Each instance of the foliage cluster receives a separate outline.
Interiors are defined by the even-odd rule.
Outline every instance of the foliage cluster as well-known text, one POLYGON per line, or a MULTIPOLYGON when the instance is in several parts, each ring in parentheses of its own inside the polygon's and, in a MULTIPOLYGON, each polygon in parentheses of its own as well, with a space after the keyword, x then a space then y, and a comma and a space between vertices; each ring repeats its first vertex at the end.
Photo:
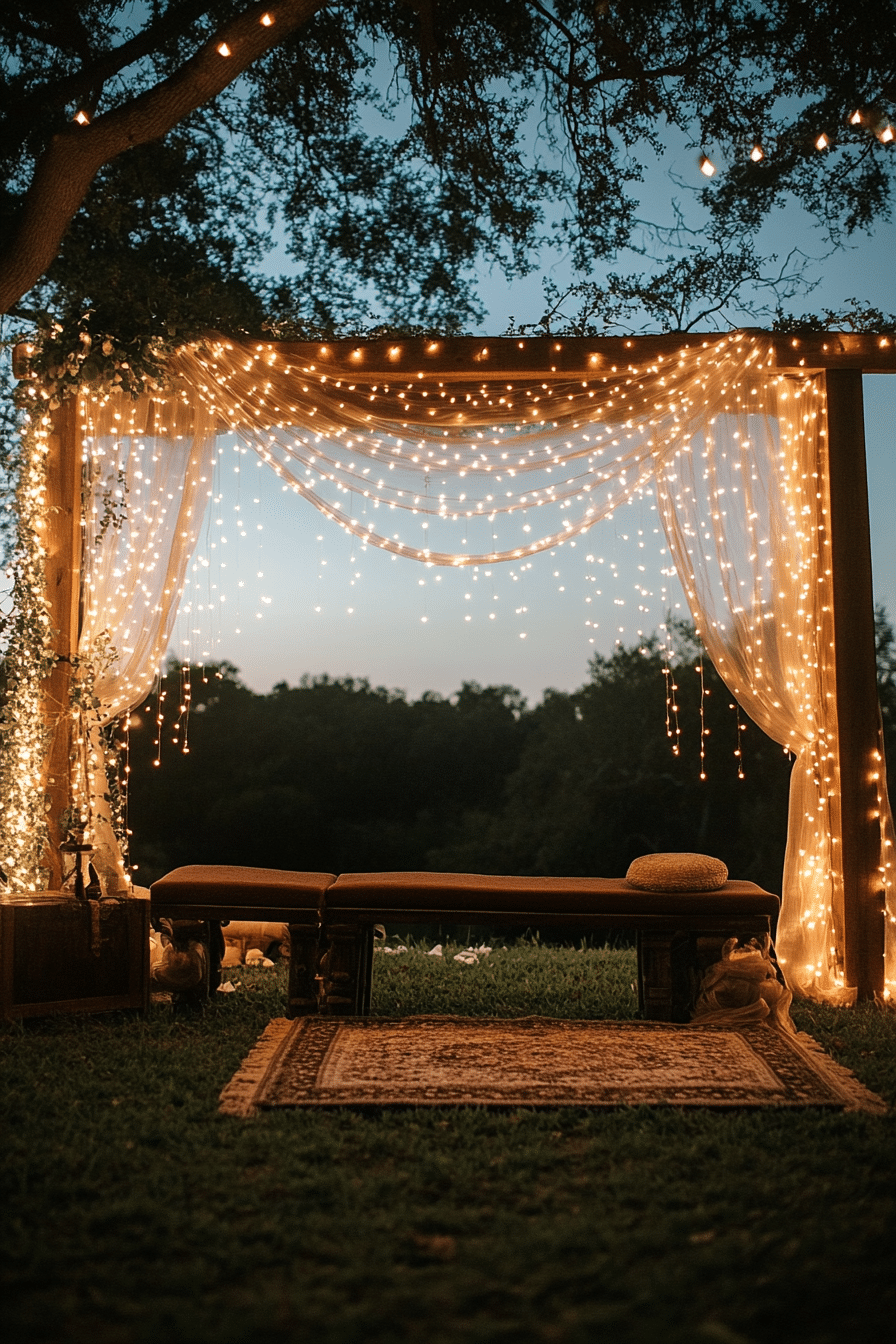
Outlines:
MULTIPOLYGON (((889 1116, 641 1108, 490 1111, 483 1108, 267 1113, 248 1123, 216 1115, 217 1096, 268 1021, 283 1010, 286 973, 238 970, 238 992, 219 996, 202 1017, 177 1017, 157 1006, 146 1019, 62 1018, 3 1028, 2 1313, 5 1337, 37 1344, 248 1344, 316 1339, 324 1343, 585 1344, 607 1337, 621 1344, 840 1344, 880 1344, 892 1319, 893 1119, 889 1116)), ((633 954, 516 945, 471 968, 421 955, 377 957, 374 1011, 392 1015, 415 1011, 542 1013, 580 1017, 628 1016, 617 987, 634 979, 633 954)), ((896 1102, 893 1068, 896 1015, 861 1009, 801 1008, 800 1021, 869 1086, 896 1102)))
POLYGON ((238 0, 163 0, 138 10, 118 0, 7 4, 0 14, 0 166, 1 274, 29 242, 17 231, 37 193, 70 218, 55 259, 15 310, 47 326, 49 312, 67 328, 87 320, 94 347, 110 332, 134 360, 149 342, 185 341, 208 328, 309 337, 376 328, 462 331, 483 315, 474 284, 477 268, 496 266, 510 279, 532 269, 548 244, 567 256, 587 290, 577 297, 597 331, 647 313, 650 323, 680 329, 708 312, 723 314, 758 286, 793 294, 792 269, 755 254, 754 240, 762 221, 788 201, 798 201, 835 246, 889 215, 896 154, 878 135, 894 112, 892 47, 896 0, 880 0, 873 20, 848 0, 742 0, 698 5, 682 0, 311 0, 304 21, 270 29, 270 46, 245 68, 233 54, 236 77, 212 98, 183 81, 195 53, 213 53, 220 32, 254 10, 238 0), (639 199, 649 166, 680 140, 711 153, 725 170, 699 188, 683 184, 707 222, 697 236, 673 227, 674 206, 659 220, 645 221, 639 199), (110 147, 82 201, 67 183, 83 152, 106 136, 110 147), (143 105, 161 128, 144 144, 115 139, 121 120, 143 105), (607 282, 593 279, 628 250, 643 254, 636 275, 615 269, 607 282), (272 279, 271 251, 288 273, 272 279), (814 147, 821 130, 829 137, 824 154, 814 147), (181 102, 167 105, 172 80, 181 102))

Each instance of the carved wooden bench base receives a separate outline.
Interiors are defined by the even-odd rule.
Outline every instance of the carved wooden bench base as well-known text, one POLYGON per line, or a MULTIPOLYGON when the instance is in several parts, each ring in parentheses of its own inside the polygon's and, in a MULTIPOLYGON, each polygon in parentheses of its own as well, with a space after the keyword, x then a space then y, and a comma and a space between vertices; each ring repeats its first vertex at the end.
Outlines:
MULTIPOLYGON (((745 944, 770 933, 770 921, 766 919, 733 921, 708 933, 676 928, 636 930, 639 1008, 644 1019, 687 1023, 691 1018, 705 970, 720 959, 723 944, 730 936, 745 944)), ((324 925, 320 966, 320 1012, 328 1015, 365 1016, 370 1010, 373 967, 373 924, 362 922, 324 925)), ((558 920, 542 913, 526 921, 509 921, 512 927, 558 928, 558 920)), ((480 922, 495 926, 501 923, 487 915, 478 920, 465 915, 462 920, 446 918, 443 922, 480 922)), ((594 923, 588 931, 605 932, 618 931, 621 924, 594 923)), ((403 918, 396 917, 392 923, 411 924, 406 911, 403 918)), ((575 924, 577 931, 589 925, 578 917, 575 924)))
POLYGON ((220 982, 220 962, 224 952, 220 926, 232 920, 270 920, 285 923, 289 931, 290 957, 288 992, 288 1012, 291 1017, 317 1013, 319 992, 318 965, 320 950, 321 909, 326 891, 335 879, 333 874, 300 872, 221 865, 193 865, 174 870, 152 885, 150 893, 153 919, 169 918, 176 925, 191 923, 192 928, 210 930, 196 936, 208 945, 216 979, 214 986, 197 986, 195 994, 207 993, 220 982), (217 928, 220 943, 211 948, 211 928, 217 928))
POLYGON ((477 924, 497 928, 535 928, 606 934, 628 928, 637 934, 639 1006, 644 1017, 656 1020, 689 1021, 706 967, 720 958, 723 943, 732 936, 743 942, 773 934, 779 906, 777 897, 748 882, 729 882, 717 892, 643 893, 616 879, 505 878, 463 874, 344 874, 328 890, 323 916, 320 1012, 338 1015, 363 1015, 370 1011, 374 924, 477 924))
POLYGON ((316 922, 299 924, 293 923, 288 924, 290 951, 288 986, 288 1016, 293 1017, 318 1013, 320 938, 320 923, 316 922))

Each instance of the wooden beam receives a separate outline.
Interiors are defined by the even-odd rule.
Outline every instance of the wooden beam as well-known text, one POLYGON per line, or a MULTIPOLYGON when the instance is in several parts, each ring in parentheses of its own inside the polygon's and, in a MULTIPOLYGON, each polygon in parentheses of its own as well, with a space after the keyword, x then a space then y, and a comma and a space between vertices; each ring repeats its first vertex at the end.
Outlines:
MULTIPOLYGON (((369 377, 393 374, 406 375, 420 371, 436 372, 446 377, 500 379, 510 372, 538 374, 547 371, 578 377, 632 369, 672 358, 682 351, 700 352, 737 333, 706 333, 684 332, 624 337, 402 337, 305 342, 273 341, 234 341, 243 348, 299 366, 324 365, 369 377)), ((796 335, 747 329, 742 334, 766 341, 778 368, 797 368, 807 372, 828 368, 860 369, 865 372, 896 373, 896 336, 861 333, 813 332, 796 335)), ((13 348, 13 375, 19 379, 30 377, 31 346, 23 342, 13 348)))
MULTIPOLYGON (((436 373, 445 378, 496 380, 511 374, 538 374, 547 372, 576 377, 589 377, 638 368, 675 358, 683 350, 700 353, 723 341, 728 333, 696 333, 688 332, 626 337, 518 337, 385 338, 308 342, 246 342, 245 347, 301 368, 323 367, 363 377, 410 376, 420 372, 436 373)), ((776 366, 809 372, 826 368, 896 373, 896 338, 883 335, 823 332, 792 335, 751 330, 743 335, 762 339, 774 355, 776 366)))
MULTIPOLYGON (((896 337, 863 333, 820 332, 795 335, 773 333, 768 336, 775 349, 776 363, 779 368, 797 368, 806 372, 823 369, 846 369, 869 373, 896 373, 896 337)), ((765 333, 753 332, 758 336, 765 333)))
POLYGON ((47 800, 50 843, 46 863, 50 870, 49 889, 60 890, 63 879, 59 846, 65 838, 59 825, 63 812, 71 805, 70 760, 72 745, 72 722, 70 714, 71 660, 78 648, 82 537, 81 518, 81 453, 77 397, 66 399, 53 414, 53 424, 48 444, 47 485, 47 543, 46 576, 50 620, 53 631, 53 647, 58 659, 45 684, 44 719, 53 729, 45 770, 45 796, 47 800))
POLYGON ((445 378, 500 380, 510 374, 540 375, 547 372, 578 377, 622 371, 670 359, 683 350, 711 349, 721 335, 684 333, 634 337, 603 337, 594 339, 557 337, 514 338, 508 337, 395 338, 322 342, 273 342, 254 345, 259 354, 270 350, 285 363, 300 367, 328 367, 364 377, 412 376, 418 372, 436 373, 445 378))
POLYGON ((846 982, 857 989, 859 999, 871 999, 884 988, 884 899, 876 782, 879 718, 876 670, 871 554, 861 370, 829 369, 825 372, 830 489, 830 529, 837 717, 838 721, 844 903, 843 932, 846 982))

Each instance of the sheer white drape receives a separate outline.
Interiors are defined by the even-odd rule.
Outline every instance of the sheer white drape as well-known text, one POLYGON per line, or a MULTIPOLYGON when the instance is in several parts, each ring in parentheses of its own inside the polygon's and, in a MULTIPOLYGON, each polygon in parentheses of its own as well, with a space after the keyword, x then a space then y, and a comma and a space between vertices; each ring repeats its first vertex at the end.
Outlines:
MULTIPOLYGON (((840 828, 829 565, 826 560, 827 477, 823 387, 816 377, 781 375, 763 338, 737 333, 640 366, 612 367, 596 352, 585 377, 496 367, 487 349, 455 372, 366 368, 363 349, 348 372, 324 346, 314 358, 272 345, 243 345, 213 337, 171 359, 173 394, 124 408, 113 398, 84 405, 93 485, 83 653, 96 652, 106 640, 115 656, 96 682, 106 721, 145 695, 160 660, 201 521, 217 432, 230 431, 327 517, 368 543, 428 564, 454 566, 517 561, 580 536, 634 495, 656 491, 666 535, 698 629, 720 674, 747 714, 795 757, 778 947, 795 990, 835 1001, 850 997, 842 972, 842 883, 836 860, 840 828), (119 513, 115 490, 126 488, 125 506, 119 513)), ((893 836, 885 793, 881 805, 882 845, 893 836)), ((892 900, 891 848, 881 864, 892 900)), ((889 976, 896 978, 892 941, 889 976)))
POLYGON ((749 717, 794 756, 784 877, 785 898, 778 933, 779 951, 794 989, 839 1002, 855 997, 844 983, 842 959, 843 882, 836 859, 841 832, 839 800, 832 616, 832 583, 826 529, 828 502, 822 379, 777 377, 756 381, 748 396, 734 386, 697 420, 689 416, 682 445, 658 473, 657 486, 667 535, 698 631, 718 671, 749 717))
POLYGON ((124 865, 113 827, 101 728, 137 704, 150 689, 166 650, 184 586, 187 566, 197 544, 207 504, 216 426, 204 403, 144 398, 135 404, 110 396, 99 400, 82 398, 82 441, 85 460, 85 515, 81 629, 78 648, 81 684, 78 777, 88 803, 97 869, 105 892, 109 895, 127 888, 124 865))
POLYGON ((78 654, 93 658, 97 666, 95 692, 103 707, 103 722, 108 722, 136 703, 148 691, 167 645, 183 588, 187 565, 196 547, 208 500, 216 423, 203 402, 191 405, 176 397, 163 402, 145 397, 132 405, 119 398, 82 402, 84 451, 88 470, 85 539, 83 551, 83 610, 78 654), (110 660, 103 658, 105 645, 115 652, 110 660))

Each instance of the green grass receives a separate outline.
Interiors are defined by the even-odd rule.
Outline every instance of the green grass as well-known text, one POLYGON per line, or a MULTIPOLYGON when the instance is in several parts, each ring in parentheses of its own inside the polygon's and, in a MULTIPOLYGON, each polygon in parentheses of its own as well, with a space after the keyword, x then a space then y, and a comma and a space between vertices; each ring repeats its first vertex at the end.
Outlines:
MULTIPOLYGON (((280 1344, 299 1340, 322 1344, 476 1344, 480 1341, 648 1344, 880 1344, 892 1338, 895 1301, 894 1118, 814 1112, 710 1112, 636 1108, 608 1112, 443 1110, 273 1112, 245 1123, 216 1115, 217 1095, 270 1017, 283 1012, 284 972, 238 971, 240 989, 193 1018, 157 1006, 147 1018, 47 1019, 4 1028, 3 1336, 16 1344, 280 1344)), ((633 953, 516 945, 469 967, 422 954, 376 955, 375 1013, 445 1012, 629 1017, 635 1014, 633 953)), ((896 1103, 896 1014, 803 1007, 799 1021, 871 1086, 896 1103)))

